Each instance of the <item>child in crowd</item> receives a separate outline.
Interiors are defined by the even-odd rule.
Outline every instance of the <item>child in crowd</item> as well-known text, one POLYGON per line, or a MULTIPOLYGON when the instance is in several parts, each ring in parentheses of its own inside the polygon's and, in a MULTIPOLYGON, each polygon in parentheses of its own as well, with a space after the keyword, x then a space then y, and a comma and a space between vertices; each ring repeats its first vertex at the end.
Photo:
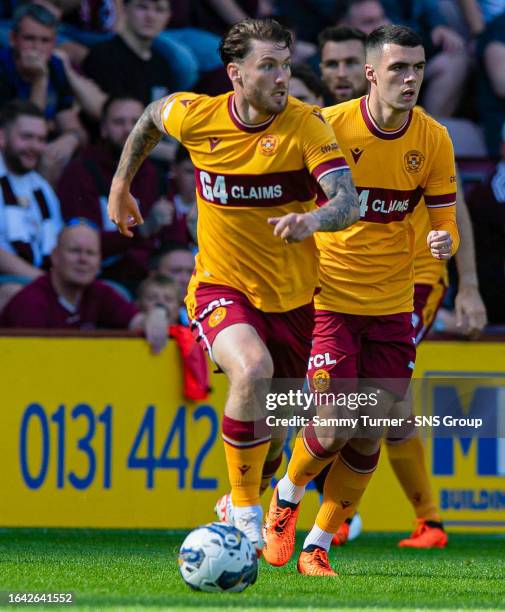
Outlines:
POLYGON ((202 349, 194 340, 190 329, 178 322, 178 314, 181 303, 180 290, 178 284, 173 278, 159 274, 154 274, 143 281, 138 288, 137 304, 141 312, 147 313, 156 306, 163 307, 166 311, 169 324, 169 336, 176 341, 181 355, 184 380, 184 396, 190 400, 201 400, 207 397, 209 390, 209 375, 206 357, 202 349))

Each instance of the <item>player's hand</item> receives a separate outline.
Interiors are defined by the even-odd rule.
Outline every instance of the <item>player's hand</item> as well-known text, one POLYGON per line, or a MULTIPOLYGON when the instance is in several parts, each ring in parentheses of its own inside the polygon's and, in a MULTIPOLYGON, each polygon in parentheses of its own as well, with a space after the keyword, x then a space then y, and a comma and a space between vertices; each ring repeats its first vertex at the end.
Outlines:
POLYGON ((274 226, 274 236, 279 237, 289 243, 299 242, 307 238, 319 229, 319 219, 310 213, 296 214, 298 213, 290 213, 280 217, 268 218, 268 223, 274 226))
POLYGON ((487 323, 487 316, 486 309, 476 285, 460 285, 455 300, 455 304, 456 324, 459 331, 471 338, 477 338, 487 323))
POLYGON ((451 53, 459 53, 463 52, 465 45, 463 38, 456 32, 450 28, 442 25, 433 28, 431 35, 432 41, 435 47, 441 47, 443 51, 451 53))
POLYGON ((427 243, 433 257, 440 260, 447 260, 451 258, 452 254, 452 238, 449 232, 433 230, 428 233, 427 239, 427 243))
POLYGON ((140 213, 137 203, 129 191, 129 187, 125 184, 113 181, 108 201, 108 215, 111 221, 116 224, 121 234, 131 238, 134 234, 129 228, 143 223, 143 219, 140 213))
POLYGON ((155 307, 145 316, 144 331, 146 339, 150 346, 153 354, 158 354, 163 350, 167 343, 168 335, 168 321, 166 312, 163 308, 155 307))

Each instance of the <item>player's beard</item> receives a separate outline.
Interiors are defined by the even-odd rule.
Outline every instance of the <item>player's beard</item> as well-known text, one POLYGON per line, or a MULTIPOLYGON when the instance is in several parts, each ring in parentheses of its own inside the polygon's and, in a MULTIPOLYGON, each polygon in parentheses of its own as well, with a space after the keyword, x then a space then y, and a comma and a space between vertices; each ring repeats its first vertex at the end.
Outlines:
POLYGON ((257 110, 267 115, 278 114, 284 110, 287 104, 287 91, 280 102, 275 101, 272 96, 272 92, 268 93, 259 88, 255 88, 251 93, 251 94, 248 98, 249 103, 257 110))
POLYGON ((342 83, 340 82, 336 84, 333 90, 333 95, 336 103, 339 104, 354 99, 359 98, 367 93, 368 88, 367 86, 367 82, 361 87, 357 87, 347 80, 346 82, 342 83), (339 94, 336 90, 337 85, 351 89, 348 94, 339 94))

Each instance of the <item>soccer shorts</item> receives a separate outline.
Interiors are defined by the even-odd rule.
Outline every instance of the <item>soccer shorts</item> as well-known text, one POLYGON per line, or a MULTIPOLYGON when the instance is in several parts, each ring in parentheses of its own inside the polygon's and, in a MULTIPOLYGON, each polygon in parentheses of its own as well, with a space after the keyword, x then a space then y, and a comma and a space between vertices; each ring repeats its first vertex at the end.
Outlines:
POLYGON ((414 335, 417 346, 422 341, 429 331, 435 319, 436 314, 442 303, 447 289, 442 277, 436 284, 415 284, 414 289, 414 311, 412 314, 412 322, 414 329, 414 335))
POLYGON ((416 354, 412 323, 412 313, 402 313, 390 315, 374 316, 344 314, 322 310, 316 310, 313 343, 308 371, 308 382, 313 390, 321 391, 331 383, 332 389, 347 392, 355 392, 358 387, 358 379, 367 379, 372 384, 391 392, 400 400, 405 396, 413 372, 416 354))
POLYGON ((314 322, 314 309, 311 303, 283 313, 266 313, 254 307, 243 293, 227 286, 201 283, 197 287, 195 293, 195 317, 192 323, 192 330, 195 337, 212 358, 212 346, 216 337, 221 331, 234 324, 243 323, 249 324, 254 328, 269 350, 274 364, 274 378, 305 378, 311 345, 314 322))

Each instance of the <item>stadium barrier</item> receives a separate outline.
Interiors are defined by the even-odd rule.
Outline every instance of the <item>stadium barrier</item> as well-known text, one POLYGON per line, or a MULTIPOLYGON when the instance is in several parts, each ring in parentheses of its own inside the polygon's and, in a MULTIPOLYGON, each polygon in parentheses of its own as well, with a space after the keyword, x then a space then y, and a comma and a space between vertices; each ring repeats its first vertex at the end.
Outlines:
MULTIPOLYGON (((216 498, 227 489, 226 469, 220 434, 220 420, 226 393, 225 376, 212 374, 212 392, 207 401, 196 404, 183 400, 177 348, 172 342, 161 356, 152 356, 145 340, 126 337, 60 337, 50 337, 0 337, 1 367, 4 381, 3 404, 0 414, 1 452, 4 461, 0 477, 0 526, 43 526, 125 528, 189 528, 214 519, 212 511, 216 498)), ((431 466, 433 487, 447 525, 452 530, 505 531, 505 438, 476 438, 461 436, 455 438, 427 439, 427 457, 431 466)), ((475 415, 494 406, 496 417, 505 420, 505 345, 498 342, 424 342, 419 351, 415 375, 428 385, 419 414, 441 415, 449 409, 452 415, 475 415), (473 390, 458 396, 458 379, 475 380, 473 390)), ((377 531, 409 530, 414 515, 388 465, 387 453, 383 452, 378 470, 364 498, 361 509, 365 529, 377 531)), ((305 497, 300 518, 300 528, 311 527, 319 499, 313 489, 305 497)))

